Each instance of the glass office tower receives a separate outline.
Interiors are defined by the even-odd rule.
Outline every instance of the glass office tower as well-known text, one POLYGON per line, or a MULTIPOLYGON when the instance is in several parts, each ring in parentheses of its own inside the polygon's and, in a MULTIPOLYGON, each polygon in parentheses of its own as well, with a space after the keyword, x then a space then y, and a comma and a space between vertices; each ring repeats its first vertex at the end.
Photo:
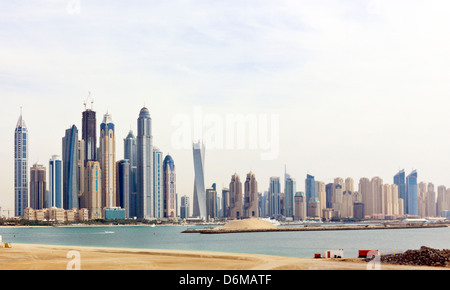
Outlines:
POLYGON ((406 209, 405 213, 411 215, 418 215, 418 192, 417 179, 418 175, 416 170, 413 170, 406 178, 406 209))
POLYGON ((78 161, 78 129, 74 124, 72 127, 66 130, 65 137, 62 138, 62 151, 63 173, 63 208, 67 210, 79 208, 78 191, 78 161))

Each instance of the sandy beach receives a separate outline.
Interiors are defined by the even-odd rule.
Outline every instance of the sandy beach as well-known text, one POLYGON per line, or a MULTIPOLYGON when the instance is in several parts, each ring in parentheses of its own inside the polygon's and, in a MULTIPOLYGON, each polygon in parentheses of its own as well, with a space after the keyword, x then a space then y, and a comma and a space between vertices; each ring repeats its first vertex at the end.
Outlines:
MULTIPOLYGON (((79 253, 79 265, 81 270, 367 270, 367 263, 352 258, 337 260, 297 258, 250 254, 237 254, 210 252, 142 249, 128 249, 46 245, 12 244, 12 248, 0 248, 0 270, 65 270, 74 258, 69 252, 74 251, 79 253)), ((410 266, 404 266, 381 264, 381 270, 396 270, 441 269, 446 268, 410 266)))

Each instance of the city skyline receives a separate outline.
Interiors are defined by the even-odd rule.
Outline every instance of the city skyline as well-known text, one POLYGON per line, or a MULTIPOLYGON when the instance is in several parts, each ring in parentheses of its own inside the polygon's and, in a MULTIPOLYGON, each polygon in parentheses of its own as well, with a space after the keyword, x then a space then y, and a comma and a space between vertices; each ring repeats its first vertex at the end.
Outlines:
POLYGON ((297 188, 303 188, 303 180, 308 172, 318 180, 328 183, 337 176, 358 178, 379 176, 386 182, 392 183, 392 178, 400 169, 419 171, 418 181, 450 186, 450 138, 447 128, 449 121, 446 116, 449 67, 448 44, 442 36, 448 33, 448 3, 439 0, 428 6, 416 1, 383 2, 377 1, 312 3, 305 1, 282 1, 276 5, 264 0, 257 4, 185 3, 174 1, 182 9, 172 10, 170 4, 150 2, 137 7, 116 2, 92 3, 82 0, 80 14, 69 12, 64 1, 22 4, 5 2, 1 4, 2 33, 7 36, 0 43, 0 48, 6 57, 1 60, 3 81, 0 85, 2 101, 9 105, 1 107, 2 121, 0 132, 5 138, 0 151, 4 163, 0 168, 0 206, 5 210, 14 208, 13 130, 21 107, 30 132, 29 166, 38 162, 46 165, 53 154, 61 155, 61 140, 66 129, 75 124, 80 132, 83 103, 90 90, 97 114, 111 113, 116 125, 117 161, 123 158, 123 140, 131 128, 137 134, 136 116, 144 104, 148 107, 154 121, 155 144, 173 157, 177 165, 177 189, 179 194, 192 196, 194 174, 191 149, 176 149, 171 140, 177 126, 172 123, 177 114, 186 114, 194 121, 194 106, 201 106, 204 113, 213 113, 225 119, 226 114, 254 114, 272 113, 280 115, 279 154, 274 160, 260 160, 260 149, 208 149, 205 164, 205 184, 217 183, 218 191, 227 186, 231 172, 255 172, 260 190, 268 188, 270 176, 282 176, 286 164, 292 177, 298 179, 297 188), (107 6, 109 14, 103 14, 107 6))

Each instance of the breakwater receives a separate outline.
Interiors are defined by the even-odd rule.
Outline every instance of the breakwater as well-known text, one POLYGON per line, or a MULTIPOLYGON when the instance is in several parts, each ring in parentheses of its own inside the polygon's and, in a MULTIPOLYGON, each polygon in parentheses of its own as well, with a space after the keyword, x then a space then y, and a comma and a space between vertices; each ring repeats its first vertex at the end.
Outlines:
POLYGON ((284 227, 282 226, 274 228, 247 228, 213 228, 191 229, 186 230, 181 233, 217 234, 245 233, 268 232, 283 232, 316 231, 337 231, 360 230, 367 230, 410 229, 414 229, 421 228, 419 229, 448 227, 450 224, 384 224, 382 225, 354 225, 332 226, 326 226, 318 225, 310 226, 312 225, 307 225, 300 227, 284 227))

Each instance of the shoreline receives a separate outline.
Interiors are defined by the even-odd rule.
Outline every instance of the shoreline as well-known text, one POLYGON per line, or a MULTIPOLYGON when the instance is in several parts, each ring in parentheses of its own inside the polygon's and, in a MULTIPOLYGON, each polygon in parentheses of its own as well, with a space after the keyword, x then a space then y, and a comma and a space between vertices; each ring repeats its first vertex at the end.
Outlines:
MULTIPOLYGON (((264 255, 260 254, 247 254, 201 251, 140 249, 70 246, 65 246, 34 244, 25 244, 13 243, 11 248, 0 248, 0 270, 66 270, 69 264, 73 259, 73 251, 79 255, 80 270, 366 270, 368 264, 361 259, 355 258, 329 259, 299 258, 264 255)), ((381 264, 381 270, 448 270, 448 268, 417 266, 406 266, 386 264, 381 264)))
POLYGON ((387 224, 385 225, 358 225, 354 226, 350 225, 346 226, 315 226, 293 227, 262 228, 215 228, 193 229, 188 229, 182 232, 183 233, 215 234, 249 233, 266 232, 281 232, 304 231, 338 231, 361 230, 384 230, 407 229, 421 229, 440 228, 449 227, 449 224, 427 224, 423 225, 393 224, 387 224))

